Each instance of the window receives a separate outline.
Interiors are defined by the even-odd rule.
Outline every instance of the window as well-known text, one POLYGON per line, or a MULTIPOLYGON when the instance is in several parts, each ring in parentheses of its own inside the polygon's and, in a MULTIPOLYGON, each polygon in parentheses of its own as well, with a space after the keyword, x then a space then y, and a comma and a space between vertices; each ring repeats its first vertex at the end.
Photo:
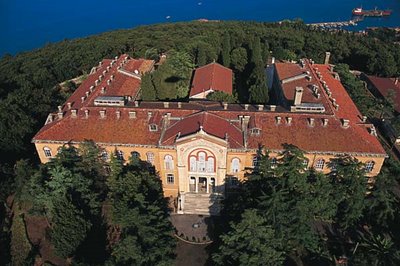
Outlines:
POLYGON ((309 161, 310 160, 306 159, 303 161, 303 165, 304 169, 307 169, 308 167, 309 161))
POLYGON ((190 172, 195 172, 196 170, 196 157, 192 156, 191 158, 190 156, 190 172))
POLYGON ((252 128, 250 131, 251 135, 255 135, 256 136, 260 135, 261 130, 258 128, 252 128))
POLYGON ((173 170, 173 159, 171 155, 166 155, 164 159, 165 169, 168 170, 173 170))
POLYGON ((371 172, 373 170, 375 163, 374 161, 368 161, 365 165, 365 171, 367 172, 371 172))
POLYGON ((205 172, 206 168, 205 167, 206 162, 205 161, 206 154, 204 152, 200 152, 198 155, 198 161, 197 165, 198 167, 197 171, 200 172, 205 172))
POLYGON ((207 172, 214 172, 214 165, 215 161, 213 157, 209 157, 211 158, 208 158, 207 163, 207 172))
POLYGON ((109 160, 109 156, 107 151, 105 150, 104 149, 101 153, 101 156, 102 160, 107 161, 109 160))
POLYGON ((167 177, 167 183, 170 184, 174 184, 174 175, 172 174, 168 174, 167 177))
POLYGON ((240 166, 240 160, 237 158, 233 158, 231 162, 231 172, 235 173, 239 172, 240 166))
POLYGON ((315 169, 320 170, 322 170, 323 169, 325 164, 325 160, 323 159, 318 159, 315 165, 315 169))
POLYGON ((44 147, 43 149, 45 157, 52 157, 51 149, 47 147, 44 147))
POLYGON ((120 160, 124 160, 124 154, 121 150, 117 150, 116 153, 117 159, 120 160))
POLYGON ((158 128, 156 124, 150 124, 149 126, 149 130, 153 132, 158 130, 158 128))
POLYGON ((272 157, 271 160, 271 168, 273 168, 273 169, 277 167, 277 159, 274 157, 272 157))
POLYGON ((154 162, 154 153, 150 152, 148 152, 146 153, 147 161, 148 163, 153 164, 154 162))
POLYGON ((254 156, 253 159, 253 167, 255 167, 259 166, 259 157, 258 156, 254 156))

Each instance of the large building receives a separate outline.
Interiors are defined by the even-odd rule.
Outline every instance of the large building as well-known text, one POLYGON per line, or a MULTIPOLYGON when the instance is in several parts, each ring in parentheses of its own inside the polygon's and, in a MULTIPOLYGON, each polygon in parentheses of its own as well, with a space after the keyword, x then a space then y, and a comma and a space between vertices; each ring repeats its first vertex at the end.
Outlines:
MULTIPOLYGON (((378 175, 386 155, 377 138, 375 129, 358 110, 341 84, 338 76, 328 64, 315 64, 310 60, 302 60, 298 63, 275 63, 269 77, 273 79, 274 97, 278 105, 231 104, 192 99, 187 102, 145 102, 136 100, 139 91, 141 74, 153 70, 154 61, 130 59, 126 54, 112 60, 103 60, 58 111, 50 114, 44 126, 32 139, 42 162, 47 163, 57 152, 58 148, 67 143, 78 145, 87 139, 93 140, 105 150, 103 155, 106 160, 112 152, 119 158, 126 160, 131 156, 139 157, 154 165, 162 180, 165 196, 175 199, 178 213, 216 214, 219 210, 218 200, 223 196, 227 187, 244 178, 245 171, 257 163, 257 149, 262 146, 269 150, 272 157, 276 157, 283 148, 283 144, 292 144, 305 151, 306 160, 303 165, 327 173, 331 170, 327 165, 331 159, 344 154, 353 156, 364 163, 369 176, 378 175)), ((232 80, 226 80, 227 85, 232 87, 232 80)), ((197 80, 208 77, 197 75, 197 80)))

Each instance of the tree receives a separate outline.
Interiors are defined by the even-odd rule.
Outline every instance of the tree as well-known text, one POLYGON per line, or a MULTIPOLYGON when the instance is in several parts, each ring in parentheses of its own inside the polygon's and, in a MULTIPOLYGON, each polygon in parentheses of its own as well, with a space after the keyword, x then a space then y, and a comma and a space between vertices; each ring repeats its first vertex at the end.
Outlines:
POLYGON ((245 67, 248 62, 247 54, 247 50, 245 48, 241 47, 233 49, 233 50, 231 54, 231 66, 236 70, 240 72, 242 72, 245 68, 245 67))
POLYGON ((173 261, 174 255, 175 241, 172 235, 173 231, 173 227, 168 219, 168 207, 163 195, 162 187, 160 179, 149 171, 146 162, 141 161, 139 164, 130 164, 123 166, 114 162, 112 167, 111 176, 109 198, 112 208, 112 223, 119 228, 121 232, 119 241, 112 247, 111 256, 111 262, 120 265, 170 265, 173 261))
POLYGON ((152 81, 152 74, 144 74, 141 79, 141 89, 140 91, 141 95, 141 99, 147 101, 152 101, 156 100, 156 90, 152 81))
POLYGON ((22 213, 19 209, 19 206, 15 206, 15 211, 12 223, 11 230, 11 238, 10 249, 12 260, 13 265, 24 265, 29 262, 27 262, 28 257, 31 250, 31 245, 27 237, 25 225, 22 213))
POLYGON ((263 59, 262 58, 260 40, 257 36, 252 43, 252 47, 250 61, 252 66, 252 70, 250 76, 248 80, 249 92, 249 101, 252 103, 260 103, 264 104, 268 102, 269 98, 268 91, 266 76, 263 59))
POLYGON ((223 37, 222 48, 221 55, 222 63, 225 67, 229 67, 231 63, 231 54, 230 56, 231 51, 231 47, 230 36, 228 32, 226 32, 223 37))
POLYGON ((283 248, 284 244, 284 240, 279 238, 272 227, 268 225, 266 219, 262 216, 258 215, 256 210, 246 210, 244 213, 240 222, 236 224, 232 224, 232 230, 227 234, 222 236, 222 243, 217 253, 213 254, 213 261, 218 265, 282 265, 285 259, 285 253, 283 248))
POLYGON ((53 226, 51 230, 51 240, 55 247, 57 254, 63 257, 68 257, 74 254, 76 250, 86 237, 86 236, 92 225, 85 216, 83 212, 76 207, 68 198, 61 197, 57 198, 53 204, 55 208, 53 213, 52 222, 53 226))
POLYGON ((230 94, 220 91, 216 91, 207 95, 207 99, 212 101, 216 101, 229 103, 233 103, 237 102, 237 98, 234 96, 230 94))

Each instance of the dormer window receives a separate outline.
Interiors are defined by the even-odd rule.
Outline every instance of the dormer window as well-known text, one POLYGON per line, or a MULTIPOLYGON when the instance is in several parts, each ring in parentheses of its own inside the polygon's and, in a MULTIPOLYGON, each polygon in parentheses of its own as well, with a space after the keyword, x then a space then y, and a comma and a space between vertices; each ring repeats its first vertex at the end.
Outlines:
POLYGON ((154 132, 158 130, 158 126, 155 124, 150 124, 149 127, 149 131, 154 132))
POLYGON ((260 135, 261 131, 261 129, 257 128, 252 128, 250 131, 251 135, 255 135, 256 136, 260 135))

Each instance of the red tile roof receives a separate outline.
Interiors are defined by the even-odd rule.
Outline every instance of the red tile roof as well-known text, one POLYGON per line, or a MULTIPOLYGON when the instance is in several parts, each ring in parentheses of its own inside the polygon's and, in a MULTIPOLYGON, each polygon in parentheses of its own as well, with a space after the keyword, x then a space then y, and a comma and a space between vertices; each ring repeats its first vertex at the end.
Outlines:
POLYGON ((394 101, 395 109, 399 114, 400 112, 400 83, 398 80, 389 78, 384 78, 373 76, 367 76, 369 80, 372 84, 378 91, 380 93, 382 97, 386 98, 391 90, 394 94, 394 101))
POLYGON ((222 91, 229 94, 232 94, 232 76, 233 78, 232 70, 214 62, 210 64, 200 67, 196 69, 194 75, 192 85, 189 96, 191 97, 197 94, 207 91, 211 89, 215 91, 222 91))
POLYGON ((202 128, 205 132, 216 137, 227 140, 230 148, 244 148, 243 137, 241 130, 234 125, 223 118, 209 112, 200 112, 195 114, 188 116, 166 129, 165 134, 163 138, 161 143, 165 145, 174 145, 175 139, 179 136, 183 137, 197 132, 202 128))
MULTIPOLYGON (((330 88, 332 94, 339 106, 338 110, 332 108, 332 113, 325 114, 301 113, 293 113, 277 108, 275 112, 267 111, 257 111, 257 106, 248 105, 246 111, 244 105, 238 104, 229 104, 226 111, 220 103, 193 101, 183 103, 171 102, 166 106, 161 102, 142 102, 137 108, 132 101, 123 107, 100 107, 90 104, 99 92, 103 82, 107 82, 111 75, 115 75, 107 93, 125 93, 123 88, 127 83, 137 79, 118 73, 117 68, 126 58, 120 57, 109 70, 101 82, 82 104, 79 99, 85 93, 111 61, 104 64, 82 84, 67 102, 77 102, 71 109, 78 109, 76 118, 71 116, 71 112, 65 105, 63 109, 64 117, 53 121, 44 126, 36 135, 32 141, 60 141, 64 142, 91 139, 99 143, 163 146, 175 145, 175 141, 178 135, 183 136, 197 132, 202 125, 204 131, 211 135, 228 141, 229 148, 236 149, 242 149, 246 148, 257 149, 259 144, 264 145, 267 149, 281 150, 284 143, 293 144, 307 152, 362 153, 385 156, 385 152, 377 138, 369 133, 369 125, 360 123, 361 115, 340 82, 336 80, 328 65, 314 65, 310 67, 312 76, 317 67, 321 73, 322 78, 330 88), (238 116, 250 116, 249 129, 256 127, 261 129, 261 134, 257 136, 242 132, 238 116), (151 123, 158 124, 158 131, 150 132, 149 127, 151 123), (164 129, 164 116, 167 112, 171 118, 164 129), (350 121, 348 128, 342 127, 342 118, 350 121), (106 110, 106 118, 101 118, 99 114, 100 110, 106 110), (129 111, 136 111, 136 118, 129 118, 129 111), (328 124, 323 127, 321 119, 328 119, 328 124), (309 118, 314 118, 314 126, 309 126, 309 118), (290 125, 286 122, 286 117, 291 117, 292 121, 290 125), (277 124, 276 116, 281 117, 281 124, 277 124), (116 111, 120 111, 120 118, 117 117, 116 111), (89 114, 86 118, 85 110, 89 110, 89 114), (247 135, 247 143, 243 138, 247 135), (148 112, 152 113, 150 118, 148 112)), ((329 97, 321 88, 321 97, 329 97)), ((316 82, 320 85, 319 80, 315 77, 316 82)))

